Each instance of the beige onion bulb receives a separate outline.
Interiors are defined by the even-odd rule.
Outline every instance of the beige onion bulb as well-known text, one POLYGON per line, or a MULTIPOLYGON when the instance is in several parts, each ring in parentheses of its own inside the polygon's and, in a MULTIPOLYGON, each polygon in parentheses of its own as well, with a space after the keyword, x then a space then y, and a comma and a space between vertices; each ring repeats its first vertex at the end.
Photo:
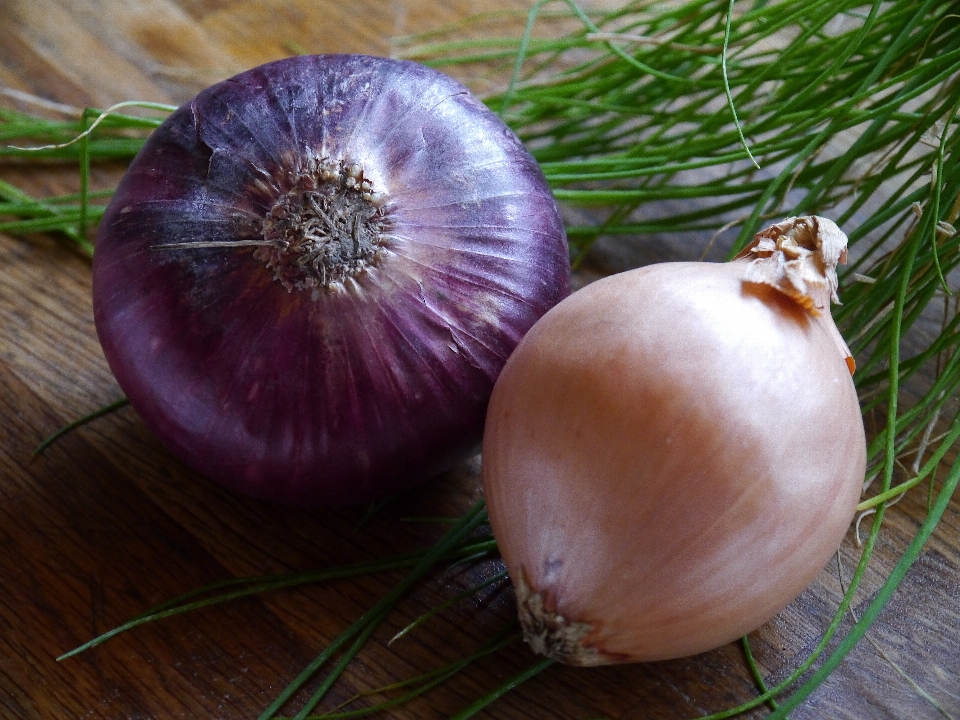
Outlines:
POLYGON ((865 435, 852 376, 853 361, 828 311, 831 298, 836 299, 836 262, 845 260, 846 236, 827 218, 790 218, 758 234, 740 258, 729 263, 665 263, 619 274, 587 286, 549 311, 522 340, 497 382, 488 411, 483 449, 483 481, 493 531, 515 586, 525 638, 534 650, 574 666, 660 660, 700 653, 730 642, 765 623, 805 589, 837 549, 855 513, 865 469, 865 435))

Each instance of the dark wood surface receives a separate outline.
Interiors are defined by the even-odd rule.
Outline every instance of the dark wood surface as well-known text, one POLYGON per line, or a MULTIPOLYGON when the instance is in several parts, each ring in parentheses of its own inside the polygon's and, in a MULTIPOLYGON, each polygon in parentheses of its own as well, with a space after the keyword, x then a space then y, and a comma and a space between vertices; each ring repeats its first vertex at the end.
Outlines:
MULTIPOLYGON (((217 488, 173 459, 127 407, 70 435, 33 460, 31 451, 54 429, 121 396, 97 344, 90 309, 90 263, 50 237, 0 238, 0 717, 13 719, 254 718, 320 649, 392 587, 401 574, 384 573, 242 600, 141 627, 82 655, 57 663, 56 656, 176 595, 230 577, 331 567, 427 546, 442 532, 436 524, 403 521, 404 517, 459 516, 479 494, 476 458, 453 473, 398 499, 357 529, 364 510, 314 511, 273 507, 217 488)), ((336 3, 325 0, 0 0, 0 85, 72 106, 103 105, 134 98, 178 104, 218 78, 298 49, 390 54, 392 36, 434 28, 476 9, 518 9, 528 4, 518 1, 407 0, 336 3)), ((792 718, 920 719, 945 717, 904 676, 935 698, 945 713, 960 718, 960 506, 956 501, 867 639, 792 718)), ((691 718, 735 705, 757 694, 738 644, 693 658, 653 664, 583 670, 554 666, 489 707, 484 718, 691 718)), ((356 694, 439 666, 476 650, 509 623, 515 611, 511 589, 499 587, 453 606, 391 646, 388 639, 411 619, 497 569, 489 566, 438 571, 404 599, 322 706, 326 710, 356 694)), ((788 675, 822 636, 859 554, 851 533, 840 554, 806 593, 750 639, 763 675, 770 684, 788 675)), ((519 642, 477 664, 415 702, 383 716, 399 718, 447 718, 535 660, 519 642)), ((891 508, 876 555, 854 607, 861 613, 925 515, 923 492, 891 508)), ((74 170, 34 170, 6 163, 1 176, 37 193, 76 190, 74 170)), ((499 30, 516 32, 521 20, 505 15, 499 30)), ((8 106, 26 108, 8 95, 0 98, 8 106)), ((645 256, 626 253, 631 264, 645 256)))

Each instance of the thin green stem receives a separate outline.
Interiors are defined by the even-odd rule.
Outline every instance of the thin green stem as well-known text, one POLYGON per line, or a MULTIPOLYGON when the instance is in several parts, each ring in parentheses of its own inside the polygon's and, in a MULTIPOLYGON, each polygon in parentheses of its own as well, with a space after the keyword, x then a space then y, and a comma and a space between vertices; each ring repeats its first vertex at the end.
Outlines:
POLYGON ((542 658, 521 672, 514 676, 452 717, 451 720, 465 720, 472 717, 508 692, 514 689, 520 685, 556 663, 552 658, 542 658))
MULTIPOLYGON (((278 696, 261 715, 259 720, 268 720, 296 694, 336 652, 352 638, 362 636, 365 640, 379 625, 396 602, 442 558, 456 545, 487 519, 484 504, 482 500, 477 502, 443 538, 425 553, 405 578, 390 592, 329 644, 278 696)), ((344 670, 347 665, 338 665, 328 676, 319 690, 314 693, 297 715, 298 720, 306 716, 322 699, 328 689, 344 670)), ((358 652, 363 643, 355 644, 348 652, 358 652)))
POLYGON ((405 704, 456 675, 477 660, 490 655, 520 640, 522 636, 519 632, 504 638, 498 638, 474 653, 443 667, 394 684, 359 694, 341 706, 346 705, 364 696, 382 694, 413 685, 419 685, 415 689, 397 698, 368 707, 356 710, 339 712, 335 710, 331 712, 308 716, 305 720, 345 720, 381 712, 405 704))
MULTIPOLYGON (((430 550, 401 554, 389 557, 325 570, 265 576, 257 576, 226 579, 183 594, 148 610, 125 623, 81 645, 57 658, 61 660, 77 655, 127 631, 142 625, 211 606, 269 592, 274 592, 310 584, 373 574, 416 566, 430 550)), ((468 542, 453 546, 439 559, 458 561, 466 557, 484 558, 497 551, 493 539, 468 542)))
MULTIPOLYGON (((748 636, 741 637, 741 643, 744 653, 747 665, 758 687, 763 694, 768 694, 769 690, 752 653, 748 636)), ((767 704, 773 710, 778 709, 778 704, 772 696, 767 698, 767 704)))
POLYGON ((33 458, 43 452, 54 443, 68 433, 117 410, 129 404, 128 398, 120 398, 62 427, 42 441, 32 453, 33 458))
POLYGON ((727 66, 727 61, 732 20, 734 0, 729 0, 726 25, 723 42, 721 58, 721 65, 724 88, 726 96, 741 143, 747 155, 756 168, 760 170, 760 166, 751 151, 746 141, 737 113, 736 108, 730 88, 727 66))
POLYGON ((509 108, 519 80, 524 61, 528 51, 535 22, 537 15, 542 7, 552 0, 538 0, 531 8, 528 14, 523 35, 522 35, 519 46, 516 51, 516 58, 508 86, 503 98, 500 113, 500 117, 505 117, 509 108))
POLYGON ((97 113, 88 107, 82 114, 81 123, 83 129, 79 146, 80 208, 78 227, 78 233, 83 240, 87 240, 88 220, 90 163, 90 138, 87 131, 90 116, 97 113))
POLYGON ((387 644, 390 645, 405 636, 414 629, 433 617, 462 600, 472 596, 491 585, 499 583, 507 579, 508 575, 506 571, 502 571, 493 575, 481 583, 475 585, 432 608, 396 633, 387 644))

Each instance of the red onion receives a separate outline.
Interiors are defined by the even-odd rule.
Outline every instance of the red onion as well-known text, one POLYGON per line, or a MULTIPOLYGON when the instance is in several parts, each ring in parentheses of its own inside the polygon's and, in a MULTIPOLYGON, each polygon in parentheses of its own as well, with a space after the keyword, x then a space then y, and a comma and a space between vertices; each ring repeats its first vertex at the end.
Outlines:
POLYGON ((363 56, 303 56, 269 63, 212 86, 176 111, 154 132, 123 178, 101 224, 92 271, 97 334, 115 377, 146 424, 178 457, 212 479, 259 497, 288 502, 348 503, 370 500, 439 474, 473 451, 479 443, 489 394, 507 357, 534 321, 569 292, 569 259, 563 228, 553 197, 536 163, 509 129, 455 80, 415 63, 363 56))
POLYGON ((756 629, 801 593, 836 551, 853 517, 860 494, 866 459, 864 427, 852 378, 852 359, 830 316, 829 305, 838 285, 834 265, 845 257, 846 238, 831 220, 793 217, 759 234, 742 259, 727 263, 670 263, 650 266, 595 282, 557 305, 533 327, 508 361, 491 398, 483 449, 483 478, 492 528, 514 584, 526 639, 535 650, 575 666, 666 659, 707 651, 756 629))

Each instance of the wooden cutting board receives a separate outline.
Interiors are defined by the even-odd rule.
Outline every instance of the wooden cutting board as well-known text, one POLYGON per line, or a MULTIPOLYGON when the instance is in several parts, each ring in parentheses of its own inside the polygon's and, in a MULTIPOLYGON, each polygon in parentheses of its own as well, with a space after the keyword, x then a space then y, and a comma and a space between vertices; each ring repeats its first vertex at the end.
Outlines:
MULTIPOLYGON (((36 459, 30 453, 44 437, 65 423, 121 396, 98 347, 90 309, 90 263, 50 237, 0 237, 0 717, 19 720, 204 718, 222 720, 256 717, 325 645, 399 581, 400 573, 387 572, 240 600, 140 627, 82 655, 57 663, 56 656, 180 593, 233 577, 329 568, 425 547, 441 536, 442 525, 408 518, 458 517, 480 495, 476 461, 397 500, 363 523, 364 510, 332 512, 274 507, 221 490, 174 460, 128 407, 71 434, 36 459)), ((303 51, 396 54, 393 37, 437 28, 476 11, 496 11, 495 31, 520 33, 526 3, 519 0, 352 0, 0 0, 0 86, 76 107, 105 106, 128 98, 179 104, 208 84, 259 63, 303 51)), ((877 720, 943 718, 904 676, 938 701, 944 711, 960 718, 960 579, 960 507, 956 502, 868 638, 792 718, 877 720)), ((692 718, 734 706, 758 693, 737 644, 694 658, 644 665, 590 669, 550 668, 491 705, 482 717, 511 719, 692 718)), ((391 645, 389 639, 415 617, 498 570, 489 565, 440 569, 405 597, 321 707, 328 710, 358 694, 436 668, 475 651, 508 625, 516 612, 511 589, 503 584, 456 603, 391 645)), ((859 552, 851 534, 837 562, 826 568, 810 590, 750 639, 762 673, 771 685, 788 676, 818 642, 834 611, 859 552)), ((536 660, 519 641, 473 665, 448 682, 381 718, 447 718, 536 660)), ((922 498, 909 497, 893 510, 854 610, 861 613, 923 517, 922 498)), ((36 193, 76 190, 74 170, 6 165, 0 176, 36 193)), ((111 183, 120 171, 100 170, 94 182, 111 183)), ((492 80, 476 76, 463 78, 482 92, 492 80)), ((8 93, 0 99, 6 106, 33 109, 8 93)), ((292 715, 305 697, 300 694, 288 708, 292 715)))

